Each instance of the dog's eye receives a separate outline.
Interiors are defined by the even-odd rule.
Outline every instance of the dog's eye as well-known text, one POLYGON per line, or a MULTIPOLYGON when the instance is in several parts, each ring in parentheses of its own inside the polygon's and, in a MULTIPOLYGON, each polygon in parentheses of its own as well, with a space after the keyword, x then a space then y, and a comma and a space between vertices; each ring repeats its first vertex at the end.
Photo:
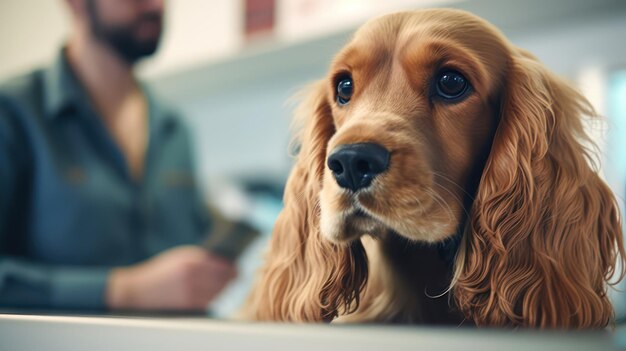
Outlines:
POLYGON ((348 77, 339 80, 337 84, 337 100, 338 104, 343 105, 347 105, 350 100, 352 96, 353 92, 353 82, 352 78, 348 77))
POLYGON ((465 77, 458 72, 450 70, 441 73, 438 78, 436 84, 437 95, 447 100, 456 100, 462 97, 466 94, 469 89, 469 84, 465 77))

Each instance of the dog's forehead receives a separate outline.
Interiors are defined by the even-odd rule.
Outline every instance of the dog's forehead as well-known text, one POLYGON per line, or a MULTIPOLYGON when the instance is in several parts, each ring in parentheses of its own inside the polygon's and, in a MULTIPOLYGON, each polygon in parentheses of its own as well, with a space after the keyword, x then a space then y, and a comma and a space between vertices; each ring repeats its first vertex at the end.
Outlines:
POLYGON ((506 52, 508 45, 506 40, 498 29, 486 21, 470 13, 461 10, 447 9, 430 9, 405 12, 400 12, 382 16, 369 21, 357 31, 347 48, 349 50, 357 47, 366 48, 371 52, 380 52, 395 53, 400 48, 430 40, 446 41, 452 45, 460 45, 470 50, 475 49, 477 54, 481 55, 484 47, 488 47, 486 54, 492 55, 495 48, 506 52))

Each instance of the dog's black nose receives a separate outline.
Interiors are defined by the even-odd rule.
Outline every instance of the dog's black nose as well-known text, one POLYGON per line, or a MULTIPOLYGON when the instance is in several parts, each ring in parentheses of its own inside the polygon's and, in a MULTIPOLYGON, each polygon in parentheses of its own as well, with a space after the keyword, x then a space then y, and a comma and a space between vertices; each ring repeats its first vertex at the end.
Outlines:
POLYGON ((328 158, 328 167, 332 172, 339 186, 354 191, 368 187, 376 176, 388 169, 390 156, 389 151, 380 145, 371 143, 359 143, 342 145, 335 149, 328 158))

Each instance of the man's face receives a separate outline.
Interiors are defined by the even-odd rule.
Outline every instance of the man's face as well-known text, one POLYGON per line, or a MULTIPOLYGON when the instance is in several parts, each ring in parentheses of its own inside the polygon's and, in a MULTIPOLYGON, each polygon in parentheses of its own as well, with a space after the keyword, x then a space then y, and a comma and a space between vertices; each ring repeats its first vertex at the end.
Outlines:
POLYGON ((123 59, 131 65, 142 57, 150 56, 157 50, 162 32, 163 0, 86 0, 86 6, 89 22, 93 35, 104 44, 110 47, 123 59))

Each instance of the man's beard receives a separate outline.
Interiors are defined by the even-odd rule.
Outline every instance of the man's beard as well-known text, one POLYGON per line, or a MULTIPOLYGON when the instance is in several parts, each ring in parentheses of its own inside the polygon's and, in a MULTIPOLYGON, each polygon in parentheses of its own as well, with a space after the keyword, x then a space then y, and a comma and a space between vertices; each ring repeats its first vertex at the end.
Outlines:
POLYGON ((125 25, 108 25, 101 20, 97 6, 94 0, 87 0, 87 11, 90 18, 91 28, 93 35, 103 43, 111 48, 125 61, 130 64, 134 64, 139 59, 152 55, 158 48, 161 35, 159 34, 154 40, 140 40, 135 38, 134 34, 139 26, 146 22, 151 22, 156 23, 160 26, 162 22, 162 17, 160 13, 149 13, 143 14, 136 22, 125 25))

